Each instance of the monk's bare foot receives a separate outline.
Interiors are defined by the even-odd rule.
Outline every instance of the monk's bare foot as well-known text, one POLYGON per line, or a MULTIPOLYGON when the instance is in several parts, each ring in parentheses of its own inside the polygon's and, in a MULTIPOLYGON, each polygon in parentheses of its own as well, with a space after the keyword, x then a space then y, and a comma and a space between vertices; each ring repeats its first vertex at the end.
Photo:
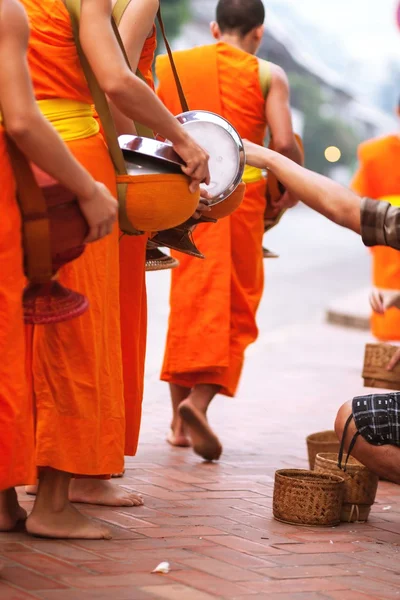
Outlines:
POLYGON ((71 503, 67 502, 63 508, 57 511, 41 510, 35 507, 26 522, 26 529, 31 535, 39 537, 58 539, 111 539, 111 532, 105 527, 97 524, 93 521, 79 512, 71 503))
POLYGON ((91 478, 87 479, 72 479, 70 484, 69 493, 69 500, 73 502, 109 506, 130 507, 143 505, 143 499, 140 495, 124 489, 120 486, 115 484, 108 480, 94 479, 91 478))
POLYGON ((181 403, 179 410, 179 415, 183 420, 189 431, 191 437, 193 449, 197 454, 201 456, 206 460, 210 461, 219 459, 223 449, 218 437, 214 433, 211 428, 204 413, 199 410, 189 398, 181 403))
POLYGON ((191 445, 190 441, 186 433, 185 427, 183 421, 179 415, 174 415, 170 430, 167 436, 167 442, 173 446, 180 447, 190 447, 191 445))
POLYGON ((25 486, 25 493, 29 495, 36 495, 37 493, 38 486, 36 485, 27 485, 29 486, 25 486))
POLYGON ((27 518, 27 513, 19 504, 17 494, 14 488, 13 488, 0 492, 0 531, 3 532, 12 531, 20 521, 25 521, 27 518))
POLYGON ((188 437, 184 435, 179 435, 175 434, 174 430, 171 428, 168 434, 166 439, 169 444, 173 446, 178 447, 186 448, 192 446, 188 437))

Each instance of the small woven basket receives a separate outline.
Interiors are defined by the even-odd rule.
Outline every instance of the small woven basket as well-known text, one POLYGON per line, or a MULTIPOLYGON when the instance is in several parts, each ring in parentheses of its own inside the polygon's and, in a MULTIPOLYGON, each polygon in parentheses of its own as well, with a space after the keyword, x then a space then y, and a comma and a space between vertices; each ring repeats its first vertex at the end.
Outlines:
POLYGON ((352 457, 349 457, 345 472, 338 467, 338 453, 322 453, 317 455, 315 465, 315 472, 341 476, 344 480, 344 497, 341 515, 341 521, 348 522, 365 522, 368 518, 371 508, 375 501, 379 478, 362 464, 352 457))
POLYGON ((387 371, 387 366, 391 359, 398 349, 398 347, 387 344, 379 343, 381 344, 367 344, 365 348, 364 365, 362 375, 364 379, 364 386, 367 387, 388 389, 398 391, 400 390, 400 362, 391 372, 387 371))
POLYGON ((309 435, 306 439, 308 452, 309 464, 311 470, 313 470, 315 463, 315 459, 318 453, 325 452, 339 452, 340 443, 334 430, 330 431, 324 431, 316 433, 309 435))
POLYGON ((273 502, 273 512, 275 520, 294 525, 305 525, 336 526, 340 521, 344 492, 344 481, 341 476, 322 473, 316 473, 312 471, 296 469, 286 469, 276 471, 273 502))
POLYGON ((153 248, 148 246, 146 252, 146 258, 145 269, 147 272, 158 271, 164 270, 173 269, 179 266, 179 261, 173 257, 169 255, 165 254, 157 248, 153 248))

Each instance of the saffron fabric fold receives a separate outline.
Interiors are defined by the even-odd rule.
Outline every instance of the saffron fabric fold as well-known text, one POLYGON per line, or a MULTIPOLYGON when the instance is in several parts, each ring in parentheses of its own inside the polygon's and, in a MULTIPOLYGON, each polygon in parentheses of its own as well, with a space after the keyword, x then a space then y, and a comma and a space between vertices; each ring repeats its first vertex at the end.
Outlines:
POLYGON ((21 234, 21 220, 15 194, 15 184, 11 167, 8 157, 4 130, 0 125, 0 170, 1 174, 0 197, 0 208, 1 212, 0 229, 0 400, 0 491, 21 485, 35 482, 36 476, 34 458, 34 434, 33 409, 29 395, 25 367, 25 346, 22 303, 22 295, 25 283, 23 268, 23 258, 21 234))
MULTIPOLYGON (((247 184, 244 199, 240 207, 231 215, 214 224, 199 224, 194 233, 194 240, 199 249, 207 258, 203 261, 173 251, 181 266, 172 272, 169 326, 161 379, 190 388, 199 383, 217 384, 222 394, 235 396, 242 370, 245 350, 258 336, 256 313, 262 296, 264 281, 262 245, 264 222, 266 181, 259 172, 258 178, 247 184)), ((265 103, 260 84, 258 60, 253 56, 224 42, 173 53, 190 109, 216 112, 232 123, 242 137, 259 144, 263 143, 266 131, 265 103)), ((164 56, 156 60, 156 74, 159 81, 158 95, 170 111, 177 115, 182 111, 168 58, 164 56)))

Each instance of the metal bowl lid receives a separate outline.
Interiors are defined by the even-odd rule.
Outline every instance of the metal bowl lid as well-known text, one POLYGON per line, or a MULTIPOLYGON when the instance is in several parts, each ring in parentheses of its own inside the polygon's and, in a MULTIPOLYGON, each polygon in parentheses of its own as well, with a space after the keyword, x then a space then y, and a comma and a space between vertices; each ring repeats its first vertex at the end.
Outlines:
POLYGON ((140 161, 142 157, 162 163, 172 165, 179 168, 181 172, 181 166, 185 164, 178 154, 174 150, 171 144, 148 138, 131 135, 121 135, 118 139, 120 147, 124 154, 125 158, 132 161, 136 160, 140 161))
POLYGON ((209 165, 211 180, 210 185, 201 185, 211 196, 211 205, 217 204, 225 199, 234 191, 241 181, 243 175, 245 163, 245 154, 243 144, 240 136, 236 130, 226 119, 212 112, 200 111, 188 111, 177 116, 178 121, 184 126, 195 141, 207 151, 210 157, 209 165))

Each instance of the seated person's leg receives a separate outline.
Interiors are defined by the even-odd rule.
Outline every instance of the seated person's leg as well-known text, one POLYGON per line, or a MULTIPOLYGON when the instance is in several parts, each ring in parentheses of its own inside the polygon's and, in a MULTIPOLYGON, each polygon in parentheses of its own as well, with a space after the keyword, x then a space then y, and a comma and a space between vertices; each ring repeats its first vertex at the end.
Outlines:
MULTIPOLYGON (((367 441, 361 433, 358 437, 351 455, 353 456, 372 471, 390 481, 400 484, 400 447, 391 442, 384 445, 375 445, 367 441)), ((342 439, 346 422, 353 411, 354 402, 351 401, 344 404, 339 410, 336 419, 335 426, 335 430, 340 440, 342 439)), ((347 429, 344 446, 346 453, 357 430, 356 422, 359 423, 358 417, 356 420, 352 419, 347 429)), ((397 415, 396 409, 388 418, 392 418, 391 427, 400 434, 400 428, 393 424, 393 416, 397 415)), ((375 395, 374 398, 387 398, 387 395, 383 394, 381 396, 375 395)), ((387 409, 385 405, 379 409, 381 413, 387 409)), ((371 415, 371 424, 374 425, 374 415, 371 415)), ((376 414, 375 416, 375 425, 376 423, 376 414)))

